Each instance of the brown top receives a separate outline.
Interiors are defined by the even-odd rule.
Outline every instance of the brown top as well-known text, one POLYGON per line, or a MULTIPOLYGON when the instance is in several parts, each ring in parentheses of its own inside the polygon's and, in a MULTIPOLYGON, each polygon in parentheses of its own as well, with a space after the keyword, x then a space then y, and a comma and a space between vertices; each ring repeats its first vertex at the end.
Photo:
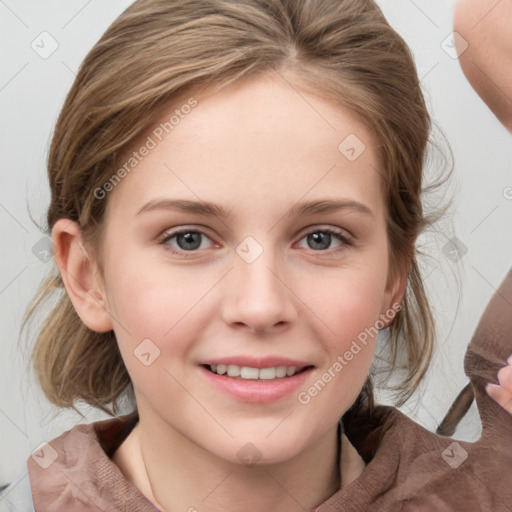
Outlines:
MULTIPOLYGON (((484 391, 486 382, 498 383, 497 373, 512 352, 512 269, 486 308, 465 355, 464 367, 473 387, 482 425, 482 435, 478 441, 469 443, 434 434, 422 427, 393 407, 377 406, 373 417, 342 418, 345 434, 367 464, 360 475, 340 489, 312 512, 385 512, 430 511, 499 512, 512 511, 512 417, 484 391)), ((27 460, 35 512, 68 511, 128 511, 151 512, 158 510, 122 473, 110 458, 136 424, 139 417, 136 411, 127 415, 76 427, 56 438, 27 460), (43 464, 36 462, 38 453, 43 464)))

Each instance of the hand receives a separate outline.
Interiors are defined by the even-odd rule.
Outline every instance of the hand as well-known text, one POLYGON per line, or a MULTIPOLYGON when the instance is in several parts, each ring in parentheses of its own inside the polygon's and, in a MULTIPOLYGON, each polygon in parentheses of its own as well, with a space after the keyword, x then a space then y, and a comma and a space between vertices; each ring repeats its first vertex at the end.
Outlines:
POLYGON ((512 14, 512 2, 497 2, 493 0, 458 0, 455 5, 454 18, 454 31, 460 35, 454 42, 459 45, 457 49, 461 68, 471 85, 506 128, 512 133, 512 104, 508 99, 512 92, 512 70, 510 57, 512 50, 512 34, 509 25, 512 14))
POLYGON ((499 370, 497 375, 500 385, 496 385, 491 383, 487 383, 486 389, 487 393, 507 411, 512 415, 512 355, 507 360, 508 364, 499 370))

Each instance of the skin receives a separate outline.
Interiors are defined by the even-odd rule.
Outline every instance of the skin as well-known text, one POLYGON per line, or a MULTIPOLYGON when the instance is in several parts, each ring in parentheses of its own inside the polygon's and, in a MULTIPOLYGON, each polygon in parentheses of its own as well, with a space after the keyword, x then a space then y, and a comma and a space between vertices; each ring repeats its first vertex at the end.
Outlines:
MULTIPOLYGON (((454 29, 467 41, 468 47, 458 58, 465 75, 475 90, 505 127, 512 133, 512 32, 509 27, 512 17, 512 2, 505 0, 458 0, 455 6, 454 21, 454 29)), ((498 374, 499 385, 491 384, 487 385, 487 393, 512 415, 512 355, 507 365, 502 368, 498 374)))
POLYGON ((489 383, 486 388, 488 394, 494 399, 508 412, 512 415, 512 354, 507 361, 508 364, 499 370, 498 377, 499 385, 489 383))
MULTIPOLYGON (((254 510, 302 510, 317 504, 336 491, 340 478, 337 467, 335 429, 338 419, 357 396, 373 358, 374 344, 370 344, 307 407, 289 399, 266 405, 242 404, 203 387, 196 375, 198 359, 231 353, 300 355, 316 364, 311 383, 346 349, 353 338, 403 295, 403 281, 393 280, 387 271, 388 253, 384 233, 384 207, 375 174, 368 169, 378 167, 367 130, 348 115, 305 94, 335 129, 329 128, 297 95, 281 84, 268 82, 234 87, 201 101, 201 106, 139 165, 109 196, 103 277, 98 270, 92 254, 83 246, 78 225, 62 219, 52 229, 57 259, 69 294, 84 323, 99 332, 114 329, 125 362, 134 384, 141 421, 113 457, 124 473, 161 509, 191 509, 199 496, 208 496, 200 510, 245 510, 249 502, 254 510), (342 227, 355 233, 356 246, 325 259, 291 246, 300 227, 314 223, 342 227), (308 196, 355 198, 370 206, 376 217, 371 225, 359 215, 347 212, 281 221, 285 210, 308 191, 308 196), (171 254, 155 243, 156 233, 172 226, 201 223, 220 245, 188 260, 171 254), (139 218, 134 213, 145 201, 168 194, 179 198, 213 200, 232 208, 236 214, 233 221, 156 211, 139 218), (355 133, 367 144, 367 150, 356 162, 348 163, 335 149, 348 133, 355 133), (255 263, 246 264, 233 250, 246 235, 254 236, 265 250, 255 263), (161 349, 161 356, 147 368, 133 357, 133 348, 148 337, 161 349), (253 468, 244 467, 235 454, 249 440, 256 445, 263 459, 253 468), (203 128, 214 122, 218 136, 203 128), (318 181, 333 164, 335 172, 318 181)), ((508 130, 512 131, 512 76, 510 62, 512 39, 507 23, 512 17, 512 3, 492 0, 458 0, 453 27, 470 44, 460 58, 461 67, 473 87, 508 130)), ((488 393, 512 415, 512 359, 498 374, 500 385, 488 384, 488 393)), ((341 467, 345 484, 363 470, 360 458, 355 465, 341 467)), ((350 444, 343 451, 357 456, 350 444)))
MULTIPOLYGON (((246 403, 211 387, 197 367, 202 359, 234 355, 295 357, 315 366, 301 390, 306 390, 346 352, 363 329, 370 327, 403 298, 407 275, 391 274, 385 215, 375 144, 366 128, 349 114, 317 98, 290 87, 278 74, 238 82, 214 94, 197 94, 198 106, 109 194, 103 248, 103 274, 99 270, 93 254, 83 245, 77 224, 59 219, 52 231, 57 260, 72 302, 85 324, 99 332, 113 329, 135 390, 140 422, 114 458, 126 475, 162 510, 187 510, 195 505, 205 511, 230 510, 292 511, 313 508, 340 488, 340 472, 337 457, 337 422, 361 391, 374 357, 376 338, 369 338, 366 346, 307 404, 298 403, 297 392, 270 403, 246 403), (186 213, 164 208, 138 213, 148 202, 166 198, 212 201, 233 212, 232 219, 186 213), (286 212, 299 200, 333 199, 359 201, 371 210, 371 215, 347 208, 330 213, 285 217, 286 212), (191 255, 179 236, 160 244, 165 234, 183 227, 206 233, 191 255), (349 161, 337 147, 350 134, 356 134, 367 148, 355 161, 349 161), (137 346, 148 337, 160 349, 160 356, 147 367, 133 355, 137 346), (247 236, 253 237, 264 250, 254 262, 248 264, 235 250, 247 236), (326 227, 341 230, 351 241, 350 245, 333 237, 322 246, 306 236, 326 227), (236 454, 250 441, 261 457, 256 465, 248 468, 236 454)), ((175 106, 161 118, 168 118, 175 106)))
MULTIPOLYGON (((458 32, 467 43, 468 47, 458 58, 463 71, 471 85, 508 131, 512 133, 512 32, 510 28, 512 17, 512 2, 508 0, 458 0, 455 6, 454 21, 454 31, 458 32)), ((462 45, 463 41, 455 41, 459 52, 463 50, 462 45)))
MULTIPOLYGON (((391 273, 389 248, 386 233, 386 209, 379 179, 375 144, 366 128, 347 112, 287 84, 276 74, 257 78, 240 81, 212 95, 198 94, 198 106, 109 193, 102 250, 103 272, 99 270, 93 251, 82 243, 79 225, 61 218, 52 229, 55 255, 66 289, 80 317, 89 328, 101 332, 113 329, 124 361, 133 382, 140 421, 113 458, 126 476, 158 507, 164 510, 239 511, 301 511, 313 508, 333 494, 340 486, 336 428, 339 419, 359 395, 374 357, 376 339, 369 338, 367 345, 307 404, 300 404, 295 393, 270 403, 245 403, 211 387, 197 365, 204 359, 237 355, 265 356, 270 354, 300 359, 315 365, 302 390, 308 389, 345 353, 357 337, 403 299, 407 275, 391 273), (199 215, 161 208, 137 214, 149 202, 165 198, 212 201, 233 212, 232 218, 199 215), (357 201, 371 209, 371 215, 352 209, 290 217, 284 215, 298 200, 337 199, 357 201), (305 235, 329 228, 345 230, 351 245, 332 237, 326 248, 320 248, 305 235), (180 228, 204 232, 199 248, 187 252, 179 236, 162 243, 166 236, 180 228), (337 146, 351 133, 365 143, 367 149, 354 161, 347 160, 337 146), (264 251, 250 264, 237 254, 236 249, 248 235, 254 238, 264 251), (144 339, 151 339, 160 355, 147 367, 133 353, 144 339), (261 456, 255 466, 245 466, 236 454, 250 442, 261 456)), ((341 476, 343 485, 363 470, 360 465, 355 473, 341 476)), ((161 119, 174 112, 175 104, 161 119)))

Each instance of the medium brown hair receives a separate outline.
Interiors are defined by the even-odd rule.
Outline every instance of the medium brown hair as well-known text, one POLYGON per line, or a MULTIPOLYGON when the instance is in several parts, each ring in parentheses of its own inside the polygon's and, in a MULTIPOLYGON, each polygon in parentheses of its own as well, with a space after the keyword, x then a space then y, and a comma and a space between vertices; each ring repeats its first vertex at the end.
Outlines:
MULTIPOLYGON (((112 177, 122 158, 147 131, 166 105, 198 88, 215 91, 241 78, 275 71, 298 88, 315 95, 351 112, 366 125, 377 144, 382 185, 387 207, 387 226, 392 272, 408 272, 406 293, 401 309, 388 329, 389 373, 397 368, 402 355, 407 374, 396 390, 400 405, 414 392, 429 367, 435 339, 432 316, 416 258, 416 238, 430 221, 424 214, 421 202, 423 170, 431 125, 411 51, 372 0, 137 0, 114 21, 83 61, 56 123, 48 159, 48 174, 52 197, 47 216, 48 233, 60 217, 76 221, 95 254, 99 256, 107 197, 99 200, 93 192, 112 177)), ((43 323, 33 351, 33 363, 44 392, 54 404, 72 408, 79 399, 105 410, 116 409, 116 401, 131 384, 113 332, 97 333, 83 325, 65 291, 56 266, 27 310, 24 325, 46 300, 58 293, 58 299, 43 323)), ((369 375, 358 401, 373 405, 372 379, 369 375)))

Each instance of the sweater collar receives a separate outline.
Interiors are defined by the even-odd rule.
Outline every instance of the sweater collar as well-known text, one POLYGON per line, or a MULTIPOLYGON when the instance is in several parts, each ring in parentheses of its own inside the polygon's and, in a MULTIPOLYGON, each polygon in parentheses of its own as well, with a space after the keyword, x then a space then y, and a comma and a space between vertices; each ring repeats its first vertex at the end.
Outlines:
MULTIPOLYGON (((124 476, 118 467, 111 459, 117 449, 138 422, 138 413, 136 410, 129 414, 87 424, 78 425, 43 446, 28 459, 28 466, 35 508, 36 512, 50 510, 132 510, 143 512, 152 512, 158 510, 140 490, 124 476)), ((376 475, 371 466, 366 466, 358 450, 358 444, 364 445, 365 439, 355 436, 350 439, 351 428, 346 428, 341 418, 338 430, 341 449, 340 464, 341 481, 339 491, 315 508, 313 512, 321 512, 332 510, 331 506, 338 503, 343 496, 364 492, 365 487, 376 475)), ((388 466, 396 464, 396 446, 393 455, 389 449, 377 451, 375 455, 380 463, 388 466)), ((382 480, 383 475, 380 468, 378 481, 382 480)))

